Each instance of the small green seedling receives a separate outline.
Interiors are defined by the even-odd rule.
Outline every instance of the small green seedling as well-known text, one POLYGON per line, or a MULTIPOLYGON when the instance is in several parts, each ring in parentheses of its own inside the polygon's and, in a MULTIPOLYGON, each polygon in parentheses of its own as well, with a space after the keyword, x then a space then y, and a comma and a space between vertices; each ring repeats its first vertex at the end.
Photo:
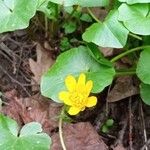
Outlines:
POLYGON ((114 124, 114 120, 112 119, 108 119, 103 125, 101 130, 102 130, 103 133, 108 133, 113 126, 114 124))

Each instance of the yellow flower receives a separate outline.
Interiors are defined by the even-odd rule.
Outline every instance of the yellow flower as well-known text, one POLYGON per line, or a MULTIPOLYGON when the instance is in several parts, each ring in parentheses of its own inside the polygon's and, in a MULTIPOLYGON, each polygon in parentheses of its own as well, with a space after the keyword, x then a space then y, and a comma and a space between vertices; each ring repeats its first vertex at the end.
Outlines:
POLYGON ((59 94, 59 99, 65 103, 63 104, 67 104, 66 105, 70 106, 68 113, 71 115, 75 115, 79 113, 79 112, 84 110, 86 106, 87 107, 91 107, 95 106, 97 102, 97 98, 94 96, 90 96, 89 98, 89 95, 92 89, 93 85, 93 81, 90 80, 86 82, 86 78, 85 74, 81 73, 77 82, 76 80, 72 75, 68 75, 65 80, 65 84, 67 88, 68 91, 61 91, 59 94))

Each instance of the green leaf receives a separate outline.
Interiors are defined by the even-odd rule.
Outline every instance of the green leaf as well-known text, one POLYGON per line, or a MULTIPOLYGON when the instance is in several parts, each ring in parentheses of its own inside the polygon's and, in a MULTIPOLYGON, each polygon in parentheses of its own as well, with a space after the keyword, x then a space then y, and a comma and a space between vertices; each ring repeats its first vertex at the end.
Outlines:
POLYGON ((122 4, 118 9, 119 11, 119 15, 118 19, 123 22, 126 28, 130 31, 136 34, 145 35, 150 35, 150 17, 149 8, 149 4, 137 4, 131 5, 131 6, 126 4, 122 4))
POLYGON ((20 137, 24 136, 31 135, 42 132, 42 128, 40 124, 36 122, 30 122, 32 123, 27 123, 29 124, 24 125, 20 132, 20 137))
POLYGON ((68 38, 66 37, 64 37, 61 39, 60 46, 61 51, 63 51, 67 50, 71 48, 71 45, 68 38))
POLYGON ((61 91, 66 90, 65 84, 64 81, 67 75, 71 74, 76 77, 78 77, 80 73, 85 73, 87 77, 87 80, 91 80, 94 82, 94 86, 92 90, 93 93, 97 93, 102 91, 106 86, 110 85, 112 81, 115 74, 115 72, 114 68, 110 67, 105 67, 107 66, 102 65, 98 62, 89 54, 88 49, 88 48, 81 46, 77 48, 74 48, 63 53, 57 58, 56 62, 50 69, 47 73, 42 76, 41 85, 41 91, 42 95, 48 97, 57 102, 60 102, 58 97, 58 93, 61 91))
POLYGON ((38 2, 38 0, 0 0, 0 33, 8 31, 13 31, 18 29, 22 29, 27 27, 29 26, 29 22, 30 20, 35 14, 38 2))
POLYGON ((103 133, 108 133, 109 132, 109 128, 105 125, 103 125, 101 130, 102 130, 103 133))
POLYGON ((143 83, 148 84, 150 84, 150 48, 146 48, 148 49, 143 50, 140 55, 140 58, 138 62, 136 71, 137 75, 143 83))
POLYGON ((140 89, 140 94, 142 99, 145 104, 150 105, 150 93, 149 95, 150 91, 150 85, 142 83, 141 82, 140 89))
POLYGON ((108 47, 121 48, 125 46, 127 39, 129 31, 119 22, 118 21, 118 11, 111 11, 108 16, 107 16, 105 21, 102 23, 95 23, 87 29, 85 33, 83 34, 82 38, 87 42, 92 42, 96 44, 97 45, 104 47, 108 47))
POLYGON ((150 3, 150 0, 118 0, 121 2, 125 2, 129 4, 142 3, 150 3))
POLYGON ((92 22, 92 17, 88 14, 85 13, 81 15, 83 16, 80 17, 80 20, 87 22, 92 22))
POLYGON ((114 120, 112 119, 108 119, 105 124, 106 124, 107 127, 112 127, 114 123, 114 120))
POLYGON ((113 65, 110 61, 106 59, 100 51, 100 50, 95 44, 91 43, 89 43, 88 45, 87 43, 89 53, 94 59, 102 65, 106 65, 108 67, 112 67, 113 65))
POLYGON ((19 128, 18 127, 17 123, 13 120, 9 118, 4 116, 1 114, 0 115, 0 131, 3 130, 5 130, 11 133, 12 135, 17 136, 19 128))
POLYGON ((79 5, 83 7, 92 7, 105 6, 109 4, 109 0, 93 0, 95 1, 87 0, 82 1, 84 0, 49 0, 52 2, 66 6, 79 5))
POLYGON ((37 150, 49 150, 51 142, 50 138, 47 134, 43 133, 42 134, 42 129, 40 124, 35 122, 33 122, 26 124, 21 130, 19 135, 19 128, 16 122, 13 120, 1 114, 0 115, 0 149, 3 150, 20 150, 21 147, 21 150, 30 150, 28 149, 37 150))
POLYGON ((71 21, 71 22, 66 23, 68 22, 66 22, 63 26, 64 30, 65 28, 65 33, 68 34, 72 33, 76 30, 77 26, 76 28, 76 23, 71 21))
POLYGON ((57 4, 53 3, 48 0, 46 0, 38 6, 37 10, 43 12, 49 19, 53 19, 56 20, 58 14, 59 8, 59 6, 57 4))

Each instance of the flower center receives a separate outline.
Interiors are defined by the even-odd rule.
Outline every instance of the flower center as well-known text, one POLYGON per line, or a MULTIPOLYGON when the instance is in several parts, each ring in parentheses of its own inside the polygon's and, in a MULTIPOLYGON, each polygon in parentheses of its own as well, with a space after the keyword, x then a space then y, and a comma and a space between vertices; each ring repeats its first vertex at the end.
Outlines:
POLYGON ((86 101, 86 97, 87 98, 85 94, 77 93, 78 92, 73 92, 70 96, 70 98, 74 106, 81 108, 85 106, 86 101))

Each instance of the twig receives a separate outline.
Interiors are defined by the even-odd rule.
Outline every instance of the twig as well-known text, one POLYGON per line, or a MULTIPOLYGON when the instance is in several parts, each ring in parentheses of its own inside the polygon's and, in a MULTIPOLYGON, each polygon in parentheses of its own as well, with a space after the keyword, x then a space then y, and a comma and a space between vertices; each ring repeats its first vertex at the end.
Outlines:
MULTIPOLYGON (((106 101, 106 117, 108 117, 109 112, 108 108, 109 110, 109 105, 107 99, 106 101)), ((108 88, 107 97, 109 94, 111 89, 112 83, 108 88)))
POLYGON ((64 108, 62 108, 61 114, 59 120, 59 134, 60 140, 63 150, 67 150, 64 142, 63 136, 62 125, 62 121, 63 121, 62 117, 64 113, 64 108))
POLYGON ((7 47, 7 45, 2 42, 1 44, 0 42, 0 46, 1 50, 2 50, 7 53, 10 57, 15 57, 13 56, 17 57, 17 58, 22 60, 23 61, 17 54, 13 53, 13 51, 7 47))
POLYGON ((6 59, 12 63, 14 62, 1 50, 0 49, 0 54, 4 56, 6 59))
POLYGON ((124 144, 123 143, 123 137, 124 137, 127 126, 128 122, 126 118, 123 122, 122 120, 122 124, 123 126, 121 131, 119 131, 118 139, 116 141, 114 145, 115 145, 115 146, 119 144, 120 145, 124 144))
POLYGON ((45 16, 44 20, 45 18, 45 38, 48 38, 48 19, 46 15, 45 16))
POLYGON ((97 114, 98 114, 95 119, 94 123, 94 127, 97 132, 100 132, 101 126, 102 128, 103 123, 106 119, 106 111, 105 113, 106 109, 104 104, 102 107, 97 114))
POLYGON ((26 93, 29 97, 31 96, 30 93, 26 90, 27 89, 23 87, 25 86, 21 85, 23 84, 13 78, 1 65, 0 68, 10 79, 21 87, 26 93))
POLYGON ((148 140, 147 141, 144 145, 140 150, 145 150, 148 145, 150 145, 150 139, 148 140))
POLYGON ((132 116, 131 103, 132 99, 130 96, 129 101, 128 107, 129 115, 129 149, 132 150, 133 150, 133 143, 132 140, 133 142, 132 137, 132 132, 133 128, 132 119, 133 114, 132 116))
POLYGON ((8 39, 10 35, 9 33, 5 34, 1 34, 0 37, 0 43, 8 39))
MULTIPOLYGON (((140 111, 142 123, 143 128, 144 142, 145 143, 147 143, 147 136, 145 124, 144 115, 142 106, 142 102, 140 100, 140 111)), ((148 150, 147 144, 146 146, 145 144, 145 149, 143 150, 148 150)))

